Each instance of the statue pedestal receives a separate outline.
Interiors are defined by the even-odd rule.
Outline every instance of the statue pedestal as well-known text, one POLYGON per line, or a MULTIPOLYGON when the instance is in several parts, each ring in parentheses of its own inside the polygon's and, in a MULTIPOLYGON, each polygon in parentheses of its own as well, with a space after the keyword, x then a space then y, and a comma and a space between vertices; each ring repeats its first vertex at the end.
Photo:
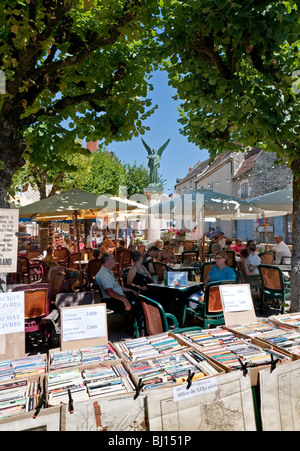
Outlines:
MULTIPOLYGON (((147 214, 147 220, 145 232, 145 239, 151 241, 155 241, 160 239, 161 229, 161 218, 155 218, 153 214, 147 214)), ((161 187, 154 184, 150 184, 147 188, 144 189, 144 194, 147 199, 147 203, 149 207, 160 202, 160 198, 163 193, 161 187)))

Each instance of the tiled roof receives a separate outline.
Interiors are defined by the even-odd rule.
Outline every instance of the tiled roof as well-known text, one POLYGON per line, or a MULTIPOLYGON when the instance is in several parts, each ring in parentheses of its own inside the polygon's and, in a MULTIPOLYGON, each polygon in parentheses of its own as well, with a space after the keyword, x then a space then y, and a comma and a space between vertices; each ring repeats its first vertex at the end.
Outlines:
POLYGON ((244 175, 252 171, 252 170, 255 166, 255 163, 257 158, 260 154, 263 151, 259 148, 252 148, 246 155, 244 160, 239 168, 235 174, 234 173, 233 179, 244 175))

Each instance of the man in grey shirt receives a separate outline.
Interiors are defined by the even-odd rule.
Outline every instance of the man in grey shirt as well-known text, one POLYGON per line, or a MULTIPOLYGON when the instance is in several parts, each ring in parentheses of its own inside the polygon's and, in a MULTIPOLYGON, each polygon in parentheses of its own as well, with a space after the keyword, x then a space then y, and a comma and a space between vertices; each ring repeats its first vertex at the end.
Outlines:
POLYGON ((140 335, 144 335, 144 323, 142 307, 137 298, 138 297, 138 293, 131 289, 126 287, 121 287, 114 275, 112 271, 116 264, 112 255, 108 254, 104 254, 101 258, 102 265, 100 270, 95 277, 96 282, 98 285, 102 295, 108 307, 117 312, 128 311, 133 310, 133 312, 136 317, 140 331, 140 335))

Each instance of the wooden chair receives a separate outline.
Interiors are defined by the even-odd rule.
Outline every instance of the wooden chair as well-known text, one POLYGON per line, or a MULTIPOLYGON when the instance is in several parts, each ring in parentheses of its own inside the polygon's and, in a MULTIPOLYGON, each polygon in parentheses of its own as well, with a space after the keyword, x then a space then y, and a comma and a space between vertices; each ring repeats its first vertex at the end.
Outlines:
POLYGON ((88 286, 88 287, 90 290, 95 282, 95 277, 101 268, 102 264, 100 260, 101 259, 93 259, 89 261, 85 268, 84 272, 86 275, 88 286))
POLYGON ((276 266, 270 265, 259 265, 258 267, 261 279, 261 286, 260 290, 261 300, 261 311, 263 311, 265 299, 271 298, 276 308, 281 308, 281 314, 283 314, 285 310, 286 302, 286 298, 291 295, 290 287, 290 283, 284 280, 284 276, 282 270, 276 266))
POLYGON ((66 267, 71 268, 79 269, 77 268, 79 267, 78 263, 74 263, 74 262, 79 260, 79 258, 78 253, 73 253, 75 254, 70 254, 67 261, 66 267))
POLYGON ((203 283, 205 281, 209 273, 212 268, 216 263, 214 262, 204 262, 200 269, 200 279, 203 283))
POLYGON ((54 257, 57 258, 57 262, 59 265, 66 266, 70 253, 68 249, 63 247, 63 248, 54 250, 54 257))
POLYGON ((261 264, 270 265, 272 265, 274 261, 274 254, 275 253, 266 251, 260 254, 259 255, 260 261, 261 259, 261 264))
POLYGON ((116 274, 119 280, 120 281, 121 281, 122 273, 123 269, 130 267, 132 264, 132 255, 130 250, 127 249, 122 252, 120 257, 119 264, 116 269, 116 274))
POLYGON ((184 244, 184 251, 189 251, 193 250, 193 246, 194 246, 193 242, 187 241, 185 241, 184 244))
POLYGON ((20 283, 24 283, 26 282, 30 284, 33 280, 38 280, 39 278, 42 279, 44 275, 44 272, 43 265, 39 264, 32 264, 31 266, 29 259, 25 256, 18 256, 17 259, 17 282, 20 283))
POLYGON ((186 251, 182 252, 182 263, 189 261, 190 262, 198 261, 199 259, 199 251, 186 251))
POLYGON ((234 270, 236 267, 236 265, 235 252, 230 250, 226 250, 227 258, 227 265, 233 268, 234 270))

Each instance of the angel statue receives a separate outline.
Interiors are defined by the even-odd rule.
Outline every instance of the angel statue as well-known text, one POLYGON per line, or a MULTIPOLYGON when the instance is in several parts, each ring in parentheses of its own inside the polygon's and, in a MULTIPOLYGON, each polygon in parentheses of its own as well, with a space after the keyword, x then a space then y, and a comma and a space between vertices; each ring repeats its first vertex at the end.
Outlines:
POLYGON ((169 143, 170 139, 167 140, 165 144, 160 147, 156 153, 156 149, 151 149, 145 142, 142 138, 143 145, 145 146, 145 147, 148 153, 148 157, 147 157, 149 160, 148 165, 150 169, 150 185, 159 185, 158 170, 160 166, 161 156, 163 152, 169 143))

